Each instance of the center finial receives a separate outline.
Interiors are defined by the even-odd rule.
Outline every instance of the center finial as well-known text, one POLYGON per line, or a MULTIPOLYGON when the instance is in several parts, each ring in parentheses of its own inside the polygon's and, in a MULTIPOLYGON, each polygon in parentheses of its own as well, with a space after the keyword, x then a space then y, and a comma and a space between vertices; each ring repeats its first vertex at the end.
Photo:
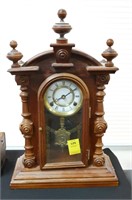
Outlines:
POLYGON ((60 38, 58 40, 57 38, 57 43, 67 43, 67 39, 65 38, 64 37, 65 34, 69 32, 70 32, 70 31, 72 28, 69 24, 64 22, 64 18, 65 18, 67 14, 66 10, 62 9, 61 8, 58 12, 58 17, 60 18, 60 22, 59 23, 55 23, 54 27, 53 25, 53 29, 56 33, 60 34, 60 38))

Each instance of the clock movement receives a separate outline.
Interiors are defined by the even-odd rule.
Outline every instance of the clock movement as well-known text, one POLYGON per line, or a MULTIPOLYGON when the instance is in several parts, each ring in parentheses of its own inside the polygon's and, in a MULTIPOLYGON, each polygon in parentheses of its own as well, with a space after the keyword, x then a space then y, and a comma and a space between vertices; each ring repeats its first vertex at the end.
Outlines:
POLYGON ((61 36, 55 42, 50 45, 54 49, 43 52, 35 56, 24 63, 20 62, 23 55, 16 49, 17 45, 17 41, 11 41, 10 45, 13 49, 6 55, 13 63, 8 72, 15 76, 16 83, 20 86, 21 91, 20 95, 22 103, 22 114, 23 120, 20 125, 20 130, 25 139, 24 154, 18 158, 16 164, 10 185, 11 188, 43 188, 66 187, 78 187, 101 186, 118 186, 118 178, 115 171, 109 156, 103 152, 103 147, 102 138, 107 128, 107 124, 104 118, 104 113, 103 102, 105 94, 104 90, 110 79, 110 74, 115 73, 118 69, 112 61, 117 55, 116 51, 112 47, 114 42, 111 38, 107 40, 108 48, 101 54, 105 59, 105 64, 103 65, 93 57, 85 53, 73 48, 76 44, 69 43, 65 36, 66 33, 70 32, 71 28, 69 24, 64 22, 67 13, 64 9, 60 9, 57 14, 61 21, 53 26, 53 30, 61 36))

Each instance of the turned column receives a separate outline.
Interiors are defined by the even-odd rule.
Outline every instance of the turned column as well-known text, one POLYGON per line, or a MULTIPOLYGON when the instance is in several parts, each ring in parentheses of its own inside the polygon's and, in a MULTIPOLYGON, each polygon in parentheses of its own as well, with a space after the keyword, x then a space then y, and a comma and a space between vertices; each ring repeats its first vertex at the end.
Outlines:
POLYGON ((103 166, 105 162, 103 151, 102 146, 103 148, 102 138, 107 128, 107 124, 105 120, 104 119, 104 111, 103 102, 105 94, 104 90, 105 88, 105 86, 104 85, 108 83, 109 79, 110 79, 109 74, 100 74, 96 76, 96 83, 97 87, 96 98, 96 107, 95 116, 94 129, 94 133, 96 137, 95 151, 93 157, 93 161, 94 165, 99 166, 103 166))
MULTIPOLYGON (((20 85, 21 92, 20 94, 22 102, 22 114, 23 120, 21 124, 20 125, 20 130, 23 135, 25 139, 25 151, 23 161, 24 166, 28 168, 30 168, 34 166, 36 164, 34 152, 34 148, 32 143, 33 129, 33 123, 31 119, 31 113, 29 112, 28 101, 29 96, 28 91, 29 80, 29 76, 24 74, 26 73, 28 68, 26 70, 25 68, 20 66, 19 62, 18 62, 23 56, 19 51, 15 49, 17 47, 17 43, 16 41, 12 41, 11 40, 10 45, 13 49, 12 51, 7 54, 8 59, 10 59, 13 63, 10 70, 7 70, 14 75, 16 75, 15 78, 18 85, 20 85)), ((31 69, 32 71, 34 70, 32 69, 31 69)))
POLYGON ((107 128, 107 124, 105 120, 104 119, 104 111, 103 102, 105 94, 104 90, 105 88, 105 84, 108 84, 110 77, 109 73, 112 73, 119 69, 114 67, 114 63, 111 61, 118 55, 117 52, 113 49, 112 48, 112 44, 113 46, 114 42, 112 39, 108 39, 106 43, 108 47, 102 54, 102 56, 106 59, 105 66, 101 66, 100 69, 98 68, 96 76, 96 85, 97 89, 96 96, 96 105, 95 116, 94 129, 94 133, 96 137, 95 150, 93 157, 93 164, 97 166, 103 166, 105 162, 104 154, 103 151, 102 146, 103 148, 102 138, 107 128))
POLYGON ((23 135, 25 139, 25 152, 23 162, 24 166, 30 168, 34 166, 35 165, 35 161, 34 148, 32 144, 33 126, 33 122, 31 120, 31 113, 29 112, 28 105, 28 97, 29 99, 28 90, 28 77, 24 76, 19 76, 21 77, 17 77, 17 82, 21 83, 21 91, 20 95, 22 103, 22 112, 23 120, 21 124, 20 125, 20 130, 23 135), (19 78, 19 82, 18 80, 19 78))

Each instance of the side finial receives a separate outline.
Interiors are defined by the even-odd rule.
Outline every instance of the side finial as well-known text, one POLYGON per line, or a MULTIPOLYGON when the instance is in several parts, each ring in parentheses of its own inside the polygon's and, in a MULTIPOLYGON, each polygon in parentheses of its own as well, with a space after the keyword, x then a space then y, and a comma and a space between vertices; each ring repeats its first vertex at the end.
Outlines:
POLYGON ((7 54, 7 58, 13 62, 12 66, 10 67, 15 68, 20 67, 20 64, 17 62, 23 57, 22 53, 15 49, 17 46, 17 42, 13 40, 13 41, 10 42, 10 47, 14 48, 7 54))
POLYGON ((69 24, 64 22, 64 18, 65 18, 67 14, 66 10, 62 9, 61 8, 58 12, 58 17, 60 18, 60 22, 59 23, 55 23, 55 25, 53 27, 54 32, 58 33, 59 35, 60 33, 60 37, 61 38, 57 39, 57 43, 67 43, 67 39, 65 38, 64 37, 65 34, 69 32, 70 32, 70 31, 72 28, 69 24))
POLYGON ((108 39, 106 43, 108 47, 109 48, 105 50, 102 54, 103 57, 107 60, 105 64, 106 67, 113 67, 114 65, 115 64, 111 61, 118 55, 117 52, 113 49, 111 47, 114 43, 115 42, 111 39, 108 39))

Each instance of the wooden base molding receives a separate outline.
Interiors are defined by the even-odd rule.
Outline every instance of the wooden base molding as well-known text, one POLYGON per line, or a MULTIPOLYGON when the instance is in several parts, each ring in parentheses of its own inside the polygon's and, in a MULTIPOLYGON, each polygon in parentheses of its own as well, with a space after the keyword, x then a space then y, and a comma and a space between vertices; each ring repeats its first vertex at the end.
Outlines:
POLYGON ((14 189, 36 188, 65 188, 84 187, 105 186, 117 186, 118 184, 118 179, 109 157, 105 154, 104 153, 105 159, 105 165, 101 167, 98 167, 91 165, 89 167, 85 168, 62 169, 48 170, 40 170, 39 166, 35 168, 30 168, 32 169, 25 168, 22 162, 23 158, 23 156, 17 159, 16 167, 15 168, 10 185, 11 188, 14 189))

